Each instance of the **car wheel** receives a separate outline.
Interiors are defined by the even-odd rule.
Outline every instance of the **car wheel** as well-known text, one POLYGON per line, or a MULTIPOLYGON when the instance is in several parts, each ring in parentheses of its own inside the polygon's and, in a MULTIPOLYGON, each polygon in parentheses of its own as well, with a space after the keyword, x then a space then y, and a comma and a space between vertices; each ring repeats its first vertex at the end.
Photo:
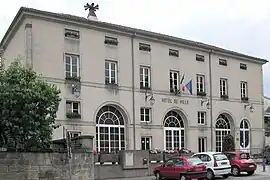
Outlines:
POLYGON ((161 180, 162 178, 160 174, 160 172, 156 172, 155 174, 156 180, 161 180))
POLYGON ((224 180, 225 179, 229 177, 229 174, 225 174, 227 175, 223 175, 224 180))
POLYGON ((209 169, 208 171, 207 169, 207 178, 208 180, 212 180, 214 177, 214 175, 213 171, 209 169))
POLYGON ((240 173, 240 169, 238 167, 234 166, 233 166, 231 170, 232 175, 234 176, 238 176, 240 173))
POLYGON ((254 174, 255 171, 248 171, 247 173, 249 176, 254 174))

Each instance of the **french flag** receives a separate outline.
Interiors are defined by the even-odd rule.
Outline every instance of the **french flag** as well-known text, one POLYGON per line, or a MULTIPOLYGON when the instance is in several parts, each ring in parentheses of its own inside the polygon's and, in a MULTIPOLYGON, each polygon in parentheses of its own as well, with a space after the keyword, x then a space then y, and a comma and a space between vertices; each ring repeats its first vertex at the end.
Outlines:
POLYGON ((190 80, 186 85, 182 87, 182 92, 187 92, 188 91, 192 96, 192 80, 190 80))

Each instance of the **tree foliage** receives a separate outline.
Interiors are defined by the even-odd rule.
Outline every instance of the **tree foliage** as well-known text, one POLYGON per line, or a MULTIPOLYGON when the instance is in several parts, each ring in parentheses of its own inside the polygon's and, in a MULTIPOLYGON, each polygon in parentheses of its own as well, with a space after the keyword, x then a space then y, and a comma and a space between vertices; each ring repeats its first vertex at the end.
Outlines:
POLYGON ((61 98, 59 97, 60 91, 56 86, 48 84, 48 83, 41 79, 39 75, 31 69, 23 66, 19 60, 15 60, 7 69, 0 72, 0 147, 5 146, 19 150, 42 149, 49 148, 51 143, 53 130, 58 127, 55 123, 56 115, 61 98))
POLYGON ((235 151, 235 142, 234 137, 230 134, 229 134, 225 136, 223 140, 222 149, 224 152, 229 151, 235 151))

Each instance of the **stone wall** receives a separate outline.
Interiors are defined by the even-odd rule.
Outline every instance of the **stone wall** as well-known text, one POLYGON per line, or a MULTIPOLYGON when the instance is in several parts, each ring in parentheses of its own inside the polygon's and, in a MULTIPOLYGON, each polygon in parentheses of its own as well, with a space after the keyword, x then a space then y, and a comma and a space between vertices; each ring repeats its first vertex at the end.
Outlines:
POLYGON ((72 140, 74 144, 80 144, 77 147, 72 149, 72 154, 70 159, 68 155, 58 143, 58 148, 63 152, 43 152, 45 153, 37 152, 0 152, 0 180, 94 180, 94 162, 92 150, 92 139, 88 137, 82 137, 72 140))

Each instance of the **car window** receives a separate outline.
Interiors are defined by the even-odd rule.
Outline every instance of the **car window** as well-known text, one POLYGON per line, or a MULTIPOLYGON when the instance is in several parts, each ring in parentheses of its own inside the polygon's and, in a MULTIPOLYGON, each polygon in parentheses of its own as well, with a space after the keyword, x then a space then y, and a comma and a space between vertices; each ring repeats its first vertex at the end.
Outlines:
POLYGON ((219 153, 217 154, 215 154, 213 155, 216 161, 228 160, 227 156, 225 154, 219 153))
POLYGON ((201 154, 200 157, 201 161, 203 162, 207 162, 211 161, 211 159, 209 155, 205 154, 201 154))
POLYGON ((170 167, 174 165, 174 161, 172 160, 168 160, 165 165, 166 167, 170 167))
POLYGON ((228 160, 234 160, 235 158, 235 154, 229 153, 224 154, 227 156, 228 160))
POLYGON ((250 159, 250 157, 249 153, 242 153, 239 155, 239 159, 250 159))
POLYGON ((187 160, 190 165, 198 165, 203 164, 202 160, 198 158, 190 158, 187 160))
POLYGON ((174 165, 179 167, 180 166, 184 166, 184 161, 179 159, 180 160, 176 160, 174 165))

